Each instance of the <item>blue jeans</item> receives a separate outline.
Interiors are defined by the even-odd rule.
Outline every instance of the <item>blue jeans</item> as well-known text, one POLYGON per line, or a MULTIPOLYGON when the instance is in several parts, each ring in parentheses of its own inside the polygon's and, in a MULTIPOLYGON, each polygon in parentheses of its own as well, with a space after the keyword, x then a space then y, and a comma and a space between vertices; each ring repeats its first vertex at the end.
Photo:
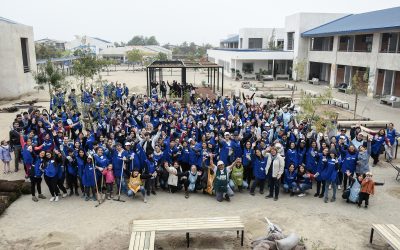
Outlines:
MULTIPOLYGON (((127 191, 127 195, 130 197, 135 197, 136 194, 131 190, 130 189, 127 191)), ((141 186, 139 191, 142 193, 143 197, 145 197, 145 188, 142 186, 141 186)))
MULTIPOLYGON (((127 188, 126 184, 125 179, 126 178, 122 177, 121 188, 121 194, 123 193, 127 193, 127 188)), ((117 194, 119 194, 120 182, 120 177, 116 177, 115 180, 116 180, 117 190, 117 194)))
POLYGON ((332 198, 335 199, 336 199, 336 190, 337 188, 336 181, 331 181, 330 180, 326 181, 326 183, 324 195, 324 199, 328 199, 329 193, 329 185, 333 186, 332 187, 333 193, 332 198))
POLYGON ((292 182, 291 184, 286 184, 286 182, 283 186, 283 190, 284 188, 285 192, 290 192, 288 191, 294 192, 296 191, 298 187, 296 182, 292 182))
MULTIPOLYGON (((232 191, 236 191, 236 189, 237 189, 235 184, 232 179, 231 181, 230 179, 229 183, 230 189, 231 187, 232 191)), ((244 189, 246 189, 248 187, 248 183, 247 182, 243 180, 241 188, 244 189)))
POLYGON ((305 192, 307 190, 312 188, 312 186, 310 184, 302 183, 298 185, 298 187, 301 192, 305 192))

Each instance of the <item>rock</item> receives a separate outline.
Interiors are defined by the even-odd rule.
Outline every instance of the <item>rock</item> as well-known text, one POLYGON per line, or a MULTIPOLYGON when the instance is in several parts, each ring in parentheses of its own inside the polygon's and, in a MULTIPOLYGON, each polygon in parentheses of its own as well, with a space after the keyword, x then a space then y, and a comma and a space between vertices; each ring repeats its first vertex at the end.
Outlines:
POLYGON ((20 194, 19 192, 0 192, 0 196, 3 197, 8 197, 8 203, 10 203, 6 205, 8 205, 15 201, 15 200, 19 198, 20 194))
POLYGON ((21 193, 24 194, 31 194, 31 183, 29 182, 24 182, 23 184, 22 182, 21 193))
POLYGON ((4 201, 0 201, 0 215, 5 211, 7 206, 6 205, 4 201))
POLYGON ((22 186, 23 185, 18 183, 12 182, 1 182, 0 185, 0 192, 20 192, 22 186))

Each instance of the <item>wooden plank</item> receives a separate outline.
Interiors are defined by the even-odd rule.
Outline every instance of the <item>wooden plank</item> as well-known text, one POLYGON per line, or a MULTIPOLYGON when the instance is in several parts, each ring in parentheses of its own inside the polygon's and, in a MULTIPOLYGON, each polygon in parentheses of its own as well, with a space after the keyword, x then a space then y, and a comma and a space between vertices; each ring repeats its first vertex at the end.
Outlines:
POLYGON ((129 250, 133 250, 134 249, 135 239, 136 232, 132 232, 131 235, 129 247, 129 250))
POLYGON ((390 233, 392 231, 385 225, 378 224, 374 226, 376 228, 378 233, 395 249, 399 250, 400 248, 400 244, 399 240, 396 239, 395 236, 390 233))
POLYGON ((139 247, 138 249, 140 250, 144 249, 144 244, 145 236, 146 232, 140 232, 140 236, 139 247))
POLYGON ((155 246, 155 231, 151 231, 150 234, 151 232, 150 237, 150 241, 149 250, 154 250, 155 246))

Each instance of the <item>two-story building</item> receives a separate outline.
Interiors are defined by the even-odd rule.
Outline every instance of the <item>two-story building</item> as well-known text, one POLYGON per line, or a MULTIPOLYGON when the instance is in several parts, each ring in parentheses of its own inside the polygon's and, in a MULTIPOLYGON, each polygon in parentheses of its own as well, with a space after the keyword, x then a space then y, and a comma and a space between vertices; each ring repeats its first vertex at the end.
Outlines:
POLYGON ((347 14, 308 13, 298 13, 285 18, 285 28, 243 28, 239 30, 238 34, 229 37, 220 42, 220 48, 207 50, 208 59, 225 67, 225 74, 228 76, 237 71, 242 74, 252 74, 257 73, 261 70, 272 76, 297 77, 293 70, 293 62, 306 59, 308 46, 306 39, 301 38, 301 33, 322 24, 337 19, 347 14))
POLYGON ((344 17, 322 25, 302 33, 302 38, 307 39, 308 45, 308 54, 307 58, 308 66, 307 72, 309 78, 316 77, 329 82, 330 86, 336 87, 344 82, 351 87, 353 76, 358 72, 359 78, 365 85, 366 92, 369 97, 387 95, 400 96, 400 7, 392 8, 364 13, 344 16, 344 17))

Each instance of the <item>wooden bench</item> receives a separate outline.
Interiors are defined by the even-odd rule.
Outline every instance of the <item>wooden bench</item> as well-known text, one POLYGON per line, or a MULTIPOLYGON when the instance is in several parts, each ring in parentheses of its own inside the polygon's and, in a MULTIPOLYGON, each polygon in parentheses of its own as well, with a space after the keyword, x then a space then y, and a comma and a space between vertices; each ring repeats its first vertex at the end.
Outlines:
POLYGON ((383 104, 392 106, 394 108, 399 108, 400 106, 400 100, 399 102, 398 97, 393 97, 396 99, 392 99, 391 97, 385 97, 380 99, 380 104, 383 104))
POLYGON ((154 250, 155 235, 155 231, 135 231, 133 232, 132 232, 129 246, 129 250, 154 250))
POLYGON ((181 232, 185 232, 186 234, 187 247, 189 247, 189 233, 196 232, 203 232, 208 231, 212 232, 233 231, 237 231, 237 237, 239 237, 239 231, 241 231, 241 246, 243 246, 244 234, 244 225, 239 216, 232 217, 224 217, 202 218, 181 218, 171 219, 149 220, 137 220, 133 221, 132 231, 132 235, 136 232, 155 232, 160 233, 181 232))
POLYGON ((391 224, 372 224, 370 238, 370 244, 372 244, 374 232, 376 230, 378 234, 382 236, 392 248, 396 250, 400 250, 400 231, 395 225, 391 224))
POLYGON ((347 109, 349 109, 349 103, 345 101, 334 98, 333 98, 329 100, 328 99, 328 104, 336 106, 343 108, 346 108, 343 106, 347 106, 347 109))
POLYGON ((389 121, 357 121, 351 120, 353 121, 349 121, 345 120, 347 121, 339 121, 337 122, 338 128, 351 128, 351 126, 353 126, 358 123, 359 124, 362 126, 372 128, 387 128, 388 124, 391 122, 389 121))
POLYGON ((259 80, 265 81, 263 80, 269 81, 273 81, 274 79, 273 75, 261 75, 261 79, 259 80))
POLYGON ((348 88, 338 88, 338 92, 344 93, 347 94, 351 94, 352 93, 352 89, 348 88))
POLYGON ((308 95, 312 97, 316 97, 321 94, 318 94, 320 93, 310 90, 306 90, 304 91, 305 95, 308 95))
POLYGON ((290 89, 291 90, 297 90, 297 86, 295 84, 291 83, 285 83, 285 87, 290 89))
POLYGON ((287 74, 278 74, 275 76, 276 80, 281 79, 285 79, 289 80, 289 75, 287 74))
POLYGON ((308 83, 315 85, 319 85, 319 79, 317 78, 313 78, 307 82, 310 82, 308 83))

